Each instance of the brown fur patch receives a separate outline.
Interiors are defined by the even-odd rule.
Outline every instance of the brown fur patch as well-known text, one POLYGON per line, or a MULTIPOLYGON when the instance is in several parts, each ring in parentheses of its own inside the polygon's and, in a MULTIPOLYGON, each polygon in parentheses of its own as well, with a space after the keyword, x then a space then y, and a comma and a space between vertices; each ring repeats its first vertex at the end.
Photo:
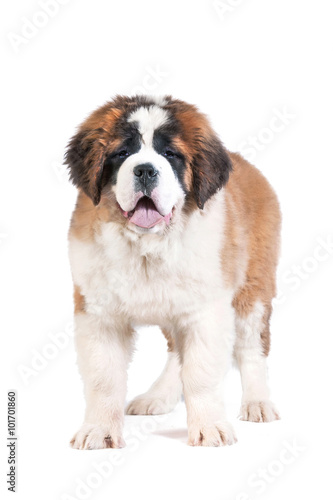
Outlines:
POLYGON ((268 356, 270 348, 271 341, 270 340, 270 319, 272 311, 272 307, 270 303, 265 306, 265 311, 263 319, 264 328, 261 333, 261 342, 263 350, 263 355, 268 356))
POLYGON ((82 125, 80 129, 86 131, 103 129, 112 134, 112 129, 115 123, 122 115, 123 111, 114 107, 112 103, 106 103, 105 105, 99 108, 92 113, 85 121, 82 125))
POLYGON ((69 235, 84 241, 92 241, 100 228, 102 223, 113 221, 114 222, 118 222, 123 226, 128 222, 121 213, 116 203, 115 197, 111 194, 107 196, 102 196, 101 201, 98 206, 95 206, 91 199, 81 190, 78 195, 75 209, 73 213, 70 226, 69 235))
POLYGON ((245 318, 252 310, 256 301, 261 300, 266 310, 264 321, 265 327, 261 335, 263 350, 267 356, 269 349, 269 321, 271 310, 271 302, 276 292, 276 269, 279 251, 281 216, 278 202, 275 194, 268 182, 258 170, 237 154, 231 153, 233 165, 233 171, 225 188, 226 212, 225 242, 222 253, 222 265, 227 277, 229 285, 238 288, 233 300, 233 306, 240 317, 245 318), (247 263, 242 283, 237 287, 237 271, 244 257, 242 250, 247 252, 247 263))
POLYGON ((203 209, 205 202, 223 186, 227 182, 231 168, 231 162, 228 154, 218 137, 212 129, 208 120, 204 114, 200 113, 196 107, 179 100, 173 100, 165 107, 176 120, 180 128, 178 143, 181 139, 183 151, 186 151, 187 167, 192 172, 186 174, 185 178, 187 183, 191 182, 191 190, 199 208, 203 209))
POLYGON ((108 221, 110 216, 104 206, 95 207, 91 199, 81 190, 78 195, 76 206, 72 216, 69 234, 79 239, 87 241, 92 240, 98 227, 102 221, 108 221))
POLYGON ((170 352, 174 351, 175 347, 175 344, 174 339, 170 333, 167 330, 163 329, 162 328, 162 332, 167 341, 168 351, 169 352, 170 352))
POLYGON ((79 130, 69 143, 65 158, 65 162, 69 165, 71 179, 76 186, 81 189, 91 198, 95 205, 99 204, 103 183, 103 169, 105 160, 108 154, 115 150, 121 142, 115 131, 115 124, 121 115, 121 111, 113 108, 108 104, 92 113, 84 123, 80 126, 79 130))
POLYGON ((85 312, 85 300, 83 295, 81 294, 79 286, 75 285, 74 286, 74 310, 75 314, 85 312))

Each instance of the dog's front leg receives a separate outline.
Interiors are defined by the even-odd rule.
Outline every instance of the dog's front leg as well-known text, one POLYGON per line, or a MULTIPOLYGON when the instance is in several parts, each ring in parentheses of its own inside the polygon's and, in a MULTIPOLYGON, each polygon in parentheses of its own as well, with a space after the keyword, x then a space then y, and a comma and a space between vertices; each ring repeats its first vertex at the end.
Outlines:
POLYGON ((126 392, 127 368, 132 348, 132 331, 119 321, 106 321, 95 315, 87 313, 80 313, 75 316, 76 331, 75 336, 78 358, 79 369, 83 380, 86 402, 86 410, 84 422, 79 430, 72 439, 71 444, 73 448, 81 449, 119 448, 125 445, 122 435, 124 416, 124 405, 126 392))
POLYGON ((185 401, 187 410, 188 432, 188 444, 196 446, 219 446, 233 443, 237 441, 232 427, 226 419, 224 409, 222 390, 223 377, 230 365, 233 346, 233 312, 229 301, 222 300, 211 304, 202 306, 195 315, 191 315, 190 320, 183 320, 179 326, 182 332, 178 337, 178 347, 182 366, 181 371, 185 401))

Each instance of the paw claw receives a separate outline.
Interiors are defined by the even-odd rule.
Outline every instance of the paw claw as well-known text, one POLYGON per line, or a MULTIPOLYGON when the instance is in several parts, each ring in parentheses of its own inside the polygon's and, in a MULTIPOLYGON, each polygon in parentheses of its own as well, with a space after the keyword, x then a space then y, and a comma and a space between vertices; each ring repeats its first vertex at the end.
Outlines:
POLYGON ((281 419, 278 412, 271 401, 248 401, 243 403, 241 407, 239 419, 243 421, 247 421, 259 423, 260 422, 269 422, 281 419))
POLYGON ((222 446, 231 445, 237 442, 237 439, 233 427, 227 422, 216 422, 208 425, 196 426, 192 425, 189 429, 189 437, 188 444, 191 446, 206 446, 217 447, 222 446))
POLYGON ((125 443, 121 435, 117 434, 119 433, 112 432, 105 426, 84 423, 81 428, 74 436, 70 442, 71 447, 75 449, 86 450, 102 449, 111 448, 121 448, 125 446, 125 443))

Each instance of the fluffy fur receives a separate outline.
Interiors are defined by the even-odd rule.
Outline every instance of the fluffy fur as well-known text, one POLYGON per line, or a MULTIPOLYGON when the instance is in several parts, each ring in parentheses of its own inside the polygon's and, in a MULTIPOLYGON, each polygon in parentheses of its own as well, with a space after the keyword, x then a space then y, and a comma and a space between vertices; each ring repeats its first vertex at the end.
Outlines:
POLYGON ((129 414, 157 414, 172 410, 183 392, 187 409, 189 445, 215 446, 234 443, 236 439, 233 429, 226 419, 223 398, 223 378, 234 355, 240 369, 243 391, 241 419, 267 422, 279 417, 269 398, 265 360, 269 351, 269 323, 272 299, 275 293, 275 274, 279 247, 280 213, 276 196, 261 173, 237 154, 228 153, 206 119, 196 107, 172 98, 126 97, 119 96, 94 112, 81 126, 69 144, 66 157, 72 179, 79 191, 69 233, 70 258, 74 285, 76 340, 79 368, 83 378, 87 405, 84 423, 71 442, 73 448, 88 449, 124 446, 122 432, 126 391, 127 368, 133 347, 135 325, 158 324, 168 341, 169 357, 164 371, 148 392, 135 398, 126 409, 129 414))

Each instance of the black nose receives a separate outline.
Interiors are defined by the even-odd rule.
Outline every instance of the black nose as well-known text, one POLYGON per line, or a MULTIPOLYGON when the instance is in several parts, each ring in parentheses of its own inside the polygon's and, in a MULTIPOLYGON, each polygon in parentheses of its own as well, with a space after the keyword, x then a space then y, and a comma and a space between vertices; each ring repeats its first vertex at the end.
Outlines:
POLYGON ((134 173, 136 177, 147 179, 147 180, 157 176, 157 171, 151 163, 144 163, 146 164, 141 164, 135 167, 134 169, 134 173))
POLYGON ((152 187, 153 185, 157 179, 158 172, 151 163, 144 163, 146 164, 141 164, 136 166, 133 171, 136 177, 139 184, 140 185, 145 187, 146 188, 152 187))

